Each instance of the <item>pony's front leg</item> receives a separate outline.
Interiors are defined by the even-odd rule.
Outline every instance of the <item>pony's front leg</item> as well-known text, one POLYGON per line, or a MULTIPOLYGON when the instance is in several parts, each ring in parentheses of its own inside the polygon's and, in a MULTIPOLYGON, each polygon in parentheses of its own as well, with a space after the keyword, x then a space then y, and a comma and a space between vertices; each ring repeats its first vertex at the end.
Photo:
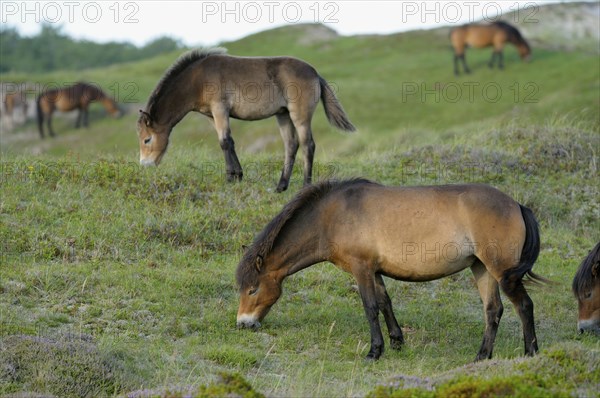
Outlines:
POLYGON ((78 112, 75 125, 75 129, 76 129, 80 128, 81 124, 82 117, 83 115, 83 111, 80 107, 80 109, 78 109, 78 112))
POLYGON ((83 116, 82 117, 83 120, 82 121, 83 126, 86 128, 89 126, 88 123, 88 107, 86 107, 82 109, 83 116))
POLYGON ((358 275, 356 275, 358 286, 366 316, 370 326, 371 340, 371 346, 369 352, 365 358, 369 360, 377 360, 382 354, 384 350, 384 342, 378 317, 379 309, 373 276, 367 272, 363 271, 358 275))
POLYGON ((55 137, 55 134, 52 127, 52 118, 50 114, 47 119, 47 126, 49 133, 49 134, 51 137, 55 137))
POLYGON ((393 310, 392 303, 384 284, 383 277, 379 274, 375 274, 375 286, 377 297, 378 305, 383 314, 388 329, 390 340, 391 349, 400 350, 404 342, 402 331, 395 317, 393 310))
POLYGON ((220 146, 223 151, 226 165, 227 179, 228 182, 232 182, 236 180, 241 181, 243 176, 243 172, 234 148, 235 146, 234 141, 231 136, 228 113, 223 110, 217 112, 213 111, 213 124, 218 134, 220 146))

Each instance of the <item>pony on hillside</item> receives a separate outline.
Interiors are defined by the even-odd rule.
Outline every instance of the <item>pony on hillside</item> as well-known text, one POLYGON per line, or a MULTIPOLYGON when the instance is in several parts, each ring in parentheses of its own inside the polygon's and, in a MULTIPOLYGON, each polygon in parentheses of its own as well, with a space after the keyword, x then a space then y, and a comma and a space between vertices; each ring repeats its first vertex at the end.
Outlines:
POLYGON ((459 75, 459 61, 461 59, 465 73, 471 72, 467 65, 465 58, 465 47, 470 46, 476 48, 482 48, 493 46, 494 50, 488 65, 492 69, 496 61, 500 70, 504 68, 503 50, 506 43, 510 43, 516 46, 522 60, 529 61, 531 54, 531 48, 528 43, 523 37, 517 28, 505 22, 499 21, 486 25, 480 24, 471 24, 465 25, 452 29, 450 33, 450 38, 454 51, 454 71, 455 75, 459 75))
POLYGON ((345 113, 333 90, 311 65, 299 59, 288 57, 238 57, 226 55, 224 49, 193 50, 183 55, 167 70, 150 97, 145 110, 141 110, 137 126, 140 150, 140 163, 144 165, 158 165, 165 154, 172 129, 187 113, 194 111, 207 116, 217 132, 225 160, 228 181, 242 180, 243 172, 235 150, 230 128, 230 118, 250 121, 263 119, 275 116, 284 142, 285 158, 279 182, 276 189, 279 193, 287 189, 299 146, 303 148, 304 162, 304 185, 312 182, 312 170, 315 147, 311 124, 312 116, 320 100, 323 104, 329 123, 343 131, 355 131, 354 127, 345 113))
POLYGON ((55 134, 52 128, 52 116, 55 110, 65 112, 77 109, 78 113, 75 128, 79 128, 82 123, 84 127, 88 127, 88 108, 91 102, 100 101, 108 112, 114 117, 119 117, 122 113, 114 100, 110 98, 97 86, 82 82, 78 82, 72 86, 48 90, 39 95, 37 99, 37 115, 39 132, 42 139, 44 136, 44 129, 43 125, 45 120, 50 136, 54 137, 55 134))

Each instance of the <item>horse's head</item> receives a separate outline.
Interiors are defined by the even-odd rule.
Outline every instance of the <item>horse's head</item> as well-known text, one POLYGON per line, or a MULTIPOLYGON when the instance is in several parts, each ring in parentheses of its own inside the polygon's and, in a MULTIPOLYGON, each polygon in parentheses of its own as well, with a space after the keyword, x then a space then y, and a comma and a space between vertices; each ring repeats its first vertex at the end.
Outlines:
POLYGON ((577 292, 579 313, 578 320, 578 329, 580 332, 589 331, 600 335, 600 260, 592 264, 590 277, 592 282, 585 285, 586 288, 577 292))
POLYGON ((111 98, 107 96, 102 92, 100 91, 99 99, 105 108, 108 113, 114 118, 120 118, 123 114, 124 113, 116 101, 111 98))
POLYGON ((168 145, 170 131, 166 127, 158 125, 157 123, 153 121, 148 113, 140 110, 140 116, 137 122, 137 127, 140 150, 140 164, 146 166, 159 164, 167 149, 168 145))
POLYGON ((522 61, 527 62, 531 61, 531 52, 532 54, 531 48, 527 42, 523 41, 517 48, 522 61))
POLYGON ((239 287, 240 301, 237 317, 237 326, 242 327, 256 329, 280 296, 282 291, 281 284, 283 279, 279 271, 271 271, 262 256, 259 255, 252 258, 245 256, 240 263, 237 270, 236 276, 239 287))

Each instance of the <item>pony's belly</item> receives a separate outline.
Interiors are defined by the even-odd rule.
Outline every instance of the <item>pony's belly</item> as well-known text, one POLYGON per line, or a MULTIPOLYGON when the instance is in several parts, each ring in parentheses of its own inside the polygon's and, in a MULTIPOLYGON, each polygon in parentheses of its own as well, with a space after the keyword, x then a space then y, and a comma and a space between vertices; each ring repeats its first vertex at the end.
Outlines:
POLYGON ((66 95, 60 95, 55 102, 55 107, 59 110, 64 112, 73 110, 75 107, 74 103, 68 99, 66 95))
POLYGON ((437 279, 451 275, 471 266, 475 260, 475 246, 464 236, 454 236, 450 238, 429 240, 418 239, 405 241, 395 246, 387 245, 380 247, 380 256, 379 261, 381 272, 394 278, 409 281, 425 281, 437 279))
POLYGON ((473 265, 476 259, 474 256, 463 258, 457 261, 448 262, 432 251, 428 255, 429 258, 419 258, 402 262, 386 263, 382 263, 379 272, 389 277, 404 281, 418 282, 436 280, 459 272, 473 265))
POLYGON ((249 121, 263 120, 277 114, 284 112, 286 108, 279 107, 281 108, 260 108, 254 109, 232 110, 230 112, 230 117, 240 120, 249 121))
POLYGON ((230 116, 236 119, 249 121, 256 120, 261 120, 282 112, 286 111, 286 102, 267 97, 263 99, 262 94, 253 100, 251 97, 246 98, 242 97, 239 101, 235 101, 231 104, 231 108, 229 112, 230 116))

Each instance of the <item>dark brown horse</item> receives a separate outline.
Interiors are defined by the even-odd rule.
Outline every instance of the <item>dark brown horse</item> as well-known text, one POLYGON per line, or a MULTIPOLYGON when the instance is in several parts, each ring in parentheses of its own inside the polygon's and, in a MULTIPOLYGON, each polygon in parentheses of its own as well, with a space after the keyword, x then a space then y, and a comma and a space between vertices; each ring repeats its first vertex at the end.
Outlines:
POLYGON ((581 332, 590 331, 596 334, 600 335, 600 242, 598 242, 581 264, 577 271, 572 284, 572 289, 578 300, 579 313, 578 320, 578 330, 581 332))
POLYGON ((144 165, 158 165, 165 153, 173 127, 190 111, 198 112, 208 117, 216 130, 225 159, 228 181, 241 180, 243 173, 235 150, 228 119, 258 120, 276 116, 285 149, 285 159, 277 191, 281 192, 287 189, 298 147, 302 145, 304 158, 304 184, 311 184, 312 168, 315 146, 311 126, 312 117, 319 100, 323 100, 326 116, 331 124, 344 131, 355 131, 354 127, 349 120, 331 88, 312 66, 298 59, 286 57, 237 57, 226 55, 222 48, 203 51, 192 51, 183 55, 167 71, 151 95, 145 110, 141 112, 137 125, 140 148, 140 162, 144 165))
POLYGON ((488 66, 492 69, 497 58, 500 70, 504 68, 503 51, 504 47, 507 42, 515 45, 522 59, 526 61, 530 59, 531 50, 530 46, 517 29, 513 26, 505 22, 498 21, 487 25, 477 24, 464 25, 453 29, 450 34, 450 38, 454 51, 454 71, 457 76, 459 73, 459 60, 462 60, 463 66, 465 73, 470 73, 465 58, 465 47, 470 46, 476 48, 482 48, 493 46, 494 50, 488 66))
POLYGON ((413 187, 387 187, 365 180, 352 180, 341 182, 326 182, 304 188, 265 228, 246 251, 235 273, 241 298, 236 321, 239 327, 257 328, 272 306, 281 295, 283 279, 318 262, 329 261, 355 277, 371 331, 371 346, 367 358, 378 359, 383 352, 384 342, 377 314, 383 313, 393 348, 398 349, 404 342, 402 332, 394 315, 391 302, 385 288, 383 276, 405 281, 421 282, 435 280, 471 267, 484 306, 485 332, 476 360, 490 358, 503 307, 499 291, 499 286, 514 305, 522 322, 526 355, 533 355, 538 349, 534 325, 533 304, 523 285, 523 276, 543 280, 531 271, 540 249, 538 226, 533 213, 502 192, 485 185, 468 185, 413 187))
POLYGON ((91 102, 100 101, 104 106, 108 113, 115 117, 121 116, 121 112, 114 100, 110 98, 97 86, 81 82, 78 82, 72 86, 48 90, 39 95, 37 99, 37 114, 39 131, 41 138, 44 138, 44 130, 43 125, 45 120, 50 136, 55 136, 51 123, 53 114, 55 110, 65 112, 77 109, 78 113, 75 128, 79 128, 82 123, 84 127, 88 127, 88 108, 91 102))

